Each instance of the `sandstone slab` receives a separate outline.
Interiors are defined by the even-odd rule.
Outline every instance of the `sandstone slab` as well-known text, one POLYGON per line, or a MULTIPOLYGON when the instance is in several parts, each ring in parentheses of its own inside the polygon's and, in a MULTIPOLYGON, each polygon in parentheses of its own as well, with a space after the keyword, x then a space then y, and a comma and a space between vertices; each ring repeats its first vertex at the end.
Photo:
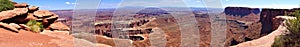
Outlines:
POLYGON ((64 31, 69 31, 71 29, 69 27, 60 22, 56 22, 54 23, 49 26, 51 29, 64 31))
POLYGON ((20 31, 16 28, 12 26, 11 26, 8 24, 0 22, 0 26, 1 26, 8 29, 9 30, 14 31, 12 32, 16 32, 20 31))
POLYGON ((26 3, 23 3, 19 4, 14 4, 15 8, 24 8, 30 6, 26 3))
POLYGON ((40 18, 53 16, 54 13, 51 12, 47 10, 39 10, 34 12, 34 16, 39 17, 40 18))

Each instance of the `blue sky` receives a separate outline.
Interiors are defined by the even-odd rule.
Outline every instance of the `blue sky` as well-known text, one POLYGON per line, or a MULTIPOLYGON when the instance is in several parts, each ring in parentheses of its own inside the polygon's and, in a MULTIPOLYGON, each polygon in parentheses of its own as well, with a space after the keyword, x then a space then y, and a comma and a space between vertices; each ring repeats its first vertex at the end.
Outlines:
MULTIPOLYGON (((206 7, 204 2, 202 1, 204 0, 101 0, 99 5, 97 6, 100 8, 115 8, 119 6, 117 5, 126 6, 149 6, 156 5, 164 7, 206 7), (182 4, 183 3, 185 4, 182 4), (180 5, 181 4, 183 5, 180 5)), ((261 8, 294 8, 299 7, 300 1, 300 0, 287 0, 289 1, 283 0, 221 0, 222 8, 226 7, 227 6, 235 6, 244 7, 261 8)), ((32 6, 38 6, 42 9, 51 10, 58 10, 69 9, 73 9, 76 5, 85 4, 91 4, 93 3, 88 3, 76 2, 76 0, 12 0, 19 3, 25 2, 31 5, 32 6)))

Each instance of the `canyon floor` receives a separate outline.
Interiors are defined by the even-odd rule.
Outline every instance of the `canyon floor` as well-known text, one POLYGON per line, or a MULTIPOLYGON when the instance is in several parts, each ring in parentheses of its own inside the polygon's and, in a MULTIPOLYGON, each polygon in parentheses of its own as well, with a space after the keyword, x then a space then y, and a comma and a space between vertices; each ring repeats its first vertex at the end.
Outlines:
POLYGON ((226 7, 223 11, 215 9, 222 12, 215 12, 208 10, 204 10, 205 8, 196 8, 202 11, 182 11, 181 8, 169 8, 175 10, 167 11, 160 8, 146 8, 141 10, 136 13, 131 13, 129 8, 119 12, 122 13, 115 13, 116 9, 97 9, 96 13, 89 12, 94 10, 82 10, 78 11, 68 10, 39 10, 39 7, 35 6, 28 7, 30 6, 25 3, 14 3, 15 9, 0 12, 0 45, 6 47, 72 47, 76 46, 81 47, 120 47, 124 46, 129 47, 131 46, 136 47, 186 47, 209 47, 217 45, 221 45, 225 47, 233 46, 234 47, 269 47, 273 43, 273 39, 277 36, 282 34, 286 30, 282 23, 285 19, 275 17, 285 14, 285 12, 289 12, 292 10, 278 9, 263 9, 261 12, 258 8, 236 7, 226 7), (26 24, 33 20, 35 25, 26 24), (215 37, 217 33, 223 34, 221 36, 215 37), (40 24, 44 25, 42 29, 38 25, 42 25, 40 24), (218 38, 221 40, 213 39, 218 38), (220 31, 216 33, 215 31, 220 31), (78 14, 76 13, 81 12, 78 14))
MULTIPOLYGON (((146 7, 145 11, 142 10, 137 13, 133 14, 125 15, 127 17, 131 17, 128 19, 122 19, 122 17, 118 16, 113 16, 113 9, 105 9, 101 10, 99 9, 95 16, 91 16, 96 18, 95 19, 95 30, 94 35, 96 35, 96 40, 91 40, 98 43, 109 45, 112 46, 125 46, 123 45, 130 46, 141 47, 156 46, 177 47, 179 47, 183 42, 181 41, 183 36, 180 33, 185 31, 180 31, 180 26, 178 22, 175 17, 174 17, 169 13, 186 13, 186 11, 180 11, 168 12, 164 10, 157 8, 148 8, 150 10, 154 10, 152 11, 146 12, 147 8, 146 7), (112 25, 119 25, 114 27, 112 25), (119 20, 111 20, 114 19, 114 18, 119 20), (123 42, 121 43, 115 43, 117 42, 123 42), (114 22, 119 22, 117 23, 112 23, 114 22), (152 35, 155 34, 157 35, 152 35)), ((225 9, 227 10, 227 11, 232 9, 232 11, 236 11, 238 12, 227 13, 226 11, 219 13, 215 13, 212 15, 224 16, 225 20, 219 20, 222 22, 226 23, 226 29, 224 29, 226 33, 227 34, 223 36, 226 38, 222 40, 225 46, 226 47, 228 46, 243 45, 244 42, 255 40, 260 38, 270 33, 262 33, 261 28, 262 30, 262 24, 264 24, 260 21, 261 15, 261 14, 257 12, 257 9, 238 7, 229 8, 231 7, 225 9), (238 9, 242 9, 249 10, 249 12, 244 15, 240 15, 240 14, 239 10, 235 10, 236 8, 238 9)), ((211 45, 212 31, 212 24, 210 16, 210 14, 203 11, 204 12, 193 11, 192 15, 194 15, 194 17, 197 23, 196 26, 199 30, 199 36, 197 37, 189 37, 192 38, 199 38, 198 42, 193 44, 196 46, 203 47, 208 47, 211 45)), ((70 24, 73 22, 71 17, 70 15, 74 12, 70 10, 58 10, 54 11, 51 11, 59 15, 62 15, 60 16, 66 20, 63 23, 69 26, 74 26, 74 25, 70 24)), ((76 24, 75 26, 82 25, 86 25, 84 24, 76 24)), ((85 21, 83 20, 77 20, 80 21, 85 21)), ((83 29, 78 29, 81 30, 85 30, 83 29)), ((267 28, 271 28, 273 27, 269 27, 267 28)), ((89 40, 88 38, 85 39, 89 40)), ((269 21, 272 22, 274 21, 269 21)), ((191 42, 193 41, 192 39, 191 42)), ((196 41, 198 40, 193 40, 196 41)))

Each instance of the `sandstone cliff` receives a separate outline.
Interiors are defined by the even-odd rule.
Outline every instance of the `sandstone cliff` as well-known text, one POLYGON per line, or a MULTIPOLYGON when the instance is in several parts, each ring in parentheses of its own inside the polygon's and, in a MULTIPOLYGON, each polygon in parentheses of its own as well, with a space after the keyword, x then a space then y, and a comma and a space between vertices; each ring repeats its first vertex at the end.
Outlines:
POLYGON ((251 13, 257 14, 260 13, 260 12, 259 8, 254 8, 240 7, 226 7, 224 11, 225 14, 227 15, 240 16, 242 17, 250 14, 251 13))
POLYGON ((289 9, 275 9, 267 8, 263 8, 260 16, 260 21, 262 25, 261 34, 261 35, 265 35, 269 33, 270 33, 278 28, 281 23, 280 22, 284 20, 282 19, 274 18, 277 16, 281 16, 289 14, 296 10, 299 10, 299 8, 289 9))
POLYGON ((71 36, 69 32, 71 31, 69 27, 63 24, 58 20, 57 20, 59 16, 47 10, 39 10, 39 7, 37 6, 30 6, 29 4, 25 3, 19 3, 13 2, 15 7, 13 10, 9 10, 0 12, 0 45, 3 47, 75 47, 73 46, 86 47, 96 46, 103 47, 110 47, 110 46, 102 44, 95 44, 91 42, 73 37, 74 36, 71 36), (44 27, 39 28, 33 25, 30 25, 33 23, 27 24, 30 22, 31 22, 34 21, 34 24, 40 24, 44 27), (79 45, 76 43, 80 42, 79 45), (35 29, 40 29, 38 30, 33 30, 35 29), (36 22, 40 22, 41 23, 36 23, 36 22))
MULTIPOLYGON (((231 47, 271 47, 271 45, 272 45, 274 41, 276 36, 283 35, 285 34, 287 30, 285 26, 283 25, 285 24, 280 24, 277 29, 272 32, 269 34, 262 37, 261 38, 250 41, 244 42, 237 45, 231 47)), ((295 17, 281 16, 277 16, 274 18, 281 19, 285 19, 283 20, 290 19, 294 19, 295 17)), ((279 23, 284 23, 284 21, 280 21, 279 23)))

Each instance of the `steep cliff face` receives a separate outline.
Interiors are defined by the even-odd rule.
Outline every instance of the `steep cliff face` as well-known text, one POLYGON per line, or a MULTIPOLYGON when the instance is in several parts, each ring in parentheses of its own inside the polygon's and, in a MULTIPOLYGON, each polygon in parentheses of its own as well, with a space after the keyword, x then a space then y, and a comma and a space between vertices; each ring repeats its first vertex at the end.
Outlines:
POLYGON ((266 34, 270 33, 278 28, 281 23, 279 22, 283 21, 283 19, 275 18, 277 16, 281 16, 289 14, 295 11, 296 10, 300 10, 299 8, 289 9, 274 9, 264 8, 264 10, 263 8, 260 16, 260 20, 262 25, 261 34, 266 34))
POLYGON ((260 15, 259 17, 260 10, 258 8, 254 8, 240 7, 226 7, 223 14, 221 14, 226 16, 227 29, 226 32, 226 39, 225 46, 229 46, 238 44, 244 42, 259 38, 260 36, 261 25, 259 21, 259 19, 260 15))
POLYGON ((254 8, 240 7, 226 7, 224 11, 225 14, 228 15, 241 16, 242 17, 250 14, 251 13, 258 14, 260 12, 259 8, 254 8))
POLYGON ((270 33, 274 30, 276 30, 272 28, 276 28, 275 23, 275 19, 272 19, 276 17, 276 16, 283 15, 287 12, 285 11, 288 11, 288 9, 262 9, 261 15, 260 16, 260 20, 262 24, 262 27, 261 34, 265 34, 270 33))
POLYGON ((276 18, 276 16, 282 16, 290 14, 296 10, 300 10, 300 8, 288 9, 282 9, 266 8, 262 8, 261 12, 259 9, 260 8, 256 8, 238 7, 226 7, 224 11, 225 16, 226 14, 227 26, 227 35, 226 46, 239 44, 239 43, 247 41, 252 41, 250 40, 261 38, 261 37, 269 34, 277 29, 281 25, 284 20, 285 19, 280 18, 276 18), (241 23, 245 23, 246 24, 241 24, 241 23), (243 27, 247 27, 248 28, 243 28, 243 27), (236 22, 231 22, 234 21, 236 22))

